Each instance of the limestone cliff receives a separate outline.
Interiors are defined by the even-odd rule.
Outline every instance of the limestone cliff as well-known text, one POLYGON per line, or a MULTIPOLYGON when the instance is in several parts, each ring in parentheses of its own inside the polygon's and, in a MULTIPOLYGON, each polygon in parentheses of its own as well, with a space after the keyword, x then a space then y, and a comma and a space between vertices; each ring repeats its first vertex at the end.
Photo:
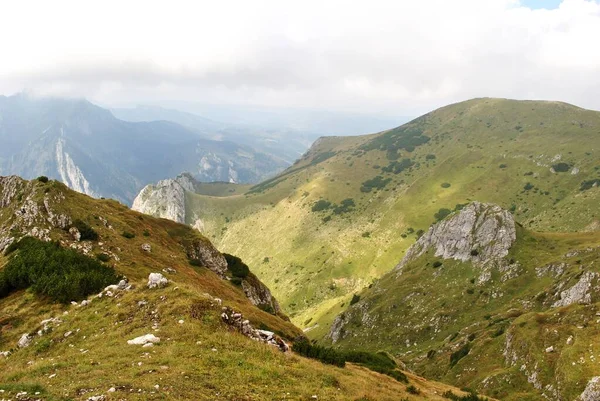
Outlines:
POLYGON ((183 174, 173 179, 168 179, 160 181, 155 185, 150 184, 143 188, 134 200, 132 208, 134 210, 157 217, 169 219, 181 223, 185 223, 185 191, 194 191, 194 179, 188 174, 183 174))

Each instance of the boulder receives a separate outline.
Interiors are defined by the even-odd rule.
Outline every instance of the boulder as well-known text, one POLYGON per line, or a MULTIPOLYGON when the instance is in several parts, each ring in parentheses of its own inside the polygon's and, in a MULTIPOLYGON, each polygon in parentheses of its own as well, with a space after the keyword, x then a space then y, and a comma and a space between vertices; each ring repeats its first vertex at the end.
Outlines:
POLYGON ((146 252, 151 252, 151 245, 147 243, 145 243, 141 245, 141 249, 146 252))
POLYGON ((27 347, 31 344, 33 337, 26 333, 22 335, 17 344, 19 348, 23 348, 27 347))
POLYGON ((142 336, 140 336, 126 342, 130 345, 144 345, 150 343, 154 344, 155 343, 159 343, 161 339, 152 334, 147 334, 142 336))
POLYGON ((162 288, 168 285, 168 280, 160 273, 150 273, 148 280, 147 287, 151 289, 156 288, 162 288))
POLYGON ((74 240, 76 241, 80 241, 81 239, 81 234, 77 228, 76 227, 72 227, 69 229, 69 233, 74 240))
POLYGON ((580 395, 579 400, 584 401, 596 401, 600 400, 600 376, 596 376, 589 380, 583 393, 580 395))

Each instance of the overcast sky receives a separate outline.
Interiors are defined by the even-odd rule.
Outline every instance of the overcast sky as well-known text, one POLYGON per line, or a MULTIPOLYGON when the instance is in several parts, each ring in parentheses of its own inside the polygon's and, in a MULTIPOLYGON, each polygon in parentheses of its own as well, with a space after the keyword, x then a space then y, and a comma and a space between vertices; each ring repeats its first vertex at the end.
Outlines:
POLYGON ((434 0, 248 1, 122 1, 0 0, 0 94, 8 95, 26 89, 35 93, 85 97, 105 105, 160 104, 182 101, 355 111, 393 115, 417 115, 448 103, 483 96, 561 100, 600 111, 600 2, 589 0, 434 0))

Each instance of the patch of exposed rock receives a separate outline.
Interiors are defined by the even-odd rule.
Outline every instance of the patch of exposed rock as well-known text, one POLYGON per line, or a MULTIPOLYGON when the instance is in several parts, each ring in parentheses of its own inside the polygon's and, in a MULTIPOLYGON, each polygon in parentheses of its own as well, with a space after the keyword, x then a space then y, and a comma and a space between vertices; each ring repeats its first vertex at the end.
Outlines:
POLYGON ((246 296, 252 304, 266 310, 266 308, 270 308, 274 314, 279 315, 282 311, 278 302, 272 295, 268 287, 263 283, 253 274, 249 274, 242 282, 242 288, 246 296))
POLYGON ((206 240, 196 239, 186 246, 186 253, 188 258, 199 262, 199 264, 210 269, 222 278, 225 278, 227 270, 227 262, 224 256, 206 240))
MULTIPOLYGON (((477 266, 488 268, 495 266, 503 267, 508 264, 504 259, 508 254, 509 250, 516 240, 516 231, 513 216, 507 211, 496 205, 477 202, 472 202, 457 213, 453 214, 432 226, 407 252, 401 262, 394 268, 399 274, 405 265, 419 257, 432 248, 436 257, 458 260, 464 262, 470 261, 477 266)), ((487 281, 489 274, 482 275, 481 281, 487 281)))
POLYGON ((223 322, 242 334, 256 341, 264 342, 264 343, 275 346, 283 352, 287 352, 290 348, 288 344, 286 344, 284 340, 272 332, 264 330, 255 329, 250 323, 249 320, 244 319, 243 315, 234 311, 234 310, 228 307, 224 307, 221 316, 223 322))
POLYGON ((188 174, 183 174, 174 179, 168 179, 160 181, 155 185, 150 184, 143 188, 133 201, 132 209, 134 210, 157 217, 169 219, 181 223, 185 223, 185 191, 194 192, 194 179, 188 174))
POLYGON ((600 376, 596 376, 589 380, 583 393, 580 395, 579 400, 584 401, 595 401, 600 400, 600 376))
POLYGON ((589 304, 592 302, 591 295, 591 291, 593 287, 593 281, 598 277, 598 273, 590 272, 584 272, 577 283, 568 289, 560 293, 560 299, 553 303, 552 307, 561 307, 570 305, 575 303, 584 304, 589 304))

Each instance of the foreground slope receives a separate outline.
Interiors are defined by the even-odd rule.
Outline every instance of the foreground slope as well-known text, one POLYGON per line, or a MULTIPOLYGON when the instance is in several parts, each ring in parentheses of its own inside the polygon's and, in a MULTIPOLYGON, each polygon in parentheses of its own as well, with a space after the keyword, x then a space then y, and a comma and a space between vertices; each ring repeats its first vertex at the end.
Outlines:
POLYGON ((535 233, 524 228, 506 211, 495 205, 473 202, 434 225, 413 245, 395 268, 356 298, 351 306, 337 317, 328 336, 328 341, 338 347, 387 350, 420 374, 439 379, 505 400, 592 400, 593 396, 578 398, 583 394, 600 394, 600 385, 596 385, 600 364, 600 233, 535 233))
POLYGON ((600 164, 600 113, 557 102, 519 101, 500 99, 475 99, 438 109, 400 127, 377 134, 357 137, 328 137, 320 139, 299 161, 283 173, 252 188, 244 194, 239 191, 226 196, 212 196, 186 191, 181 207, 185 222, 199 228, 222 249, 241 256, 273 290, 296 323, 310 330, 309 335, 318 338, 326 334, 333 318, 348 305, 353 293, 359 292, 392 268, 418 236, 439 218, 471 200, 495 203, 511 211, 526 228, 537 231, 568 232, 598 231, 600 224, 600 164))
POLYGON ((460 394, 456 389, 409 375, 410 384, 421 392, 417 395, 407 393, 407 386, 391 378, 354 365, 338 368, 279 351, 276 347, 249 339, 222 322, 221 313, 224 306, 239 312, 255 327, 276 332, 288 341, 299 334, 299 330, 282 317, 257 308, 223 268, 223 256, 203 237, 189 227, 166 220, 141 215, 113 200, 95 200, 70 190, 56 181, 26 181, 16 177, 0 177, 0 248, 11 253, 0 256, 0 274, 23 250, 10 246, 25 235, 60 242, 61 246, 103 260, 128 279, 126 286, 102 291, 103 297, 91 296, 83 302, 61 305, 28 289, 15 291, 0 299, 0 397, 25 400, 85 400, 116 399, 139 400, 156 399, 239 400, 303 399, 354 400, 443 399, 440 395, 448 390, 460 394), (148 273, 162 272, 170 281, 166 288, 146 288, 148 273), (151 346, 131 345, 126 341, 147 334, 154 334, 161 341, 151 346), (89 228, 98 234, 97 238, 87 240, 80 236, 91 236, 89 228))

